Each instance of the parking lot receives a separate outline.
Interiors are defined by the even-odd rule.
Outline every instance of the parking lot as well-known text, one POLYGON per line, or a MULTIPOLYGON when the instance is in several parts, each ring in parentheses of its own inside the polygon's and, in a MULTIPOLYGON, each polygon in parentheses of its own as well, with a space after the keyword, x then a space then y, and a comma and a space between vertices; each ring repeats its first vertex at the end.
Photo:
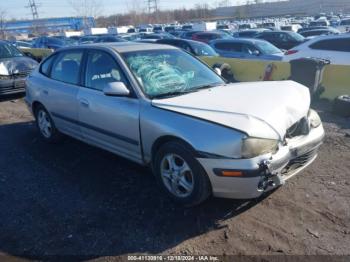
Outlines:
POLYGON ((85 258, 102 258, 112 256, 143 253, 152 254, 209 254, 213 255, 234 254, 295 254, 350 255, 350 188, 350 120, 328 113, 330 105, 324 100, 313 106, 320 112, 326 131, 326 137, 318 158, 311 166, 284 186, 263 199, 247 201, 212 199, 197 207, 188 209, 177 206, 161 193, 150 171, 117 156, 66 137, 63 144, 53 145, 47 144, 39 138, 31 116, 22 99, 8 98, 0 103, 0 233, 0 253, 5 258, 15 257, 44 259, 54 255, 72 255, 85 258))

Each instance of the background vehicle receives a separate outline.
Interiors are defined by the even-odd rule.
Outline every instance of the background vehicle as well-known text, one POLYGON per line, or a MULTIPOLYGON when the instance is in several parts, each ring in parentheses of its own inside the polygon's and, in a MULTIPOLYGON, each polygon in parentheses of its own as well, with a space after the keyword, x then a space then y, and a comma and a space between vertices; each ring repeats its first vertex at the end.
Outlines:
POLYGON ((309 24, 311 27, 316 26, 329 26, 330 24, 328 20, 327 19, 323 19, 321 18, 315 21, 310 22, 310 24, 309 24))
POLYGON ((299 35, 301 32, 313 30, 322 29, 329 30, 334 29, 334 28, 327 26, 307 26, 309 27, 305 27, 298 30, 299 35))
POLYGON ((230 36, 225 33, 219 32, 201 32, 197 33, 192 36, 192 40, 198 41, 206 43, 208 43, 213 40, 220 39, 230 39, 234 38, 230 36))
POLYGON ((96 43, 100 43, 117 42, 123 42, 127 41, 123 39, 115 36, 109 35, 105 36, 101 36, 95 39, 94 42, 96 43))
POLYGON ((25 79, 30 73, 38 64, 36 61, 26 56, 10 43, 5 41, 0 41, 0 95, 6 95, 18 93, 23 93, 25 90, 25 79))
POLYGON ((282 60, 283 52, 279 49, 268 42, 263 40, 253 39, 249 39, 239 38, 241 39, 223 40, 214 40, 209 43, 212 48, 221 56, 231 58, 249 59, 264 60, 282 60))
POLYGON ((174 46, 182 49, 196 56, 218 56, 218 54, 213 50, 211 46, 207 45, 207 44, 196 41, 180 39, 160 39, 162 40, 157 40, 156 43, 162 44, 166 44, 174 46))
POLYGON ((186 24, 182 26, 181 29, 184 30, 193 30, 193 28, 192 24, 186 24))
POLYGON ((254 23, 243 23, 245 24, 240 24, 238 27, 239 31, 240 30, 250 29, 257 28, 257 25, 254 23))
POLYGON ((331 29, 318 29, 314 30, 306 30, 302 32, 299 33, 306 38, 311 37, 323 35, 333 35, 340 34, 340 31, 339 31, 335 29, 329 30, 331 29))
POLYGON ((278 48, 284 50, 288 50, 304 42, 305 42, 305 38, 299 34, 294 32, 280 31, 265 31, 256 36, 256 38, 265 40, 269 42, 278 48))
POLYGON ((33 48, 33 46, 31 42, 21 41, 16 41, 12 43, 15 47, 25 49, 33 48))
POLYGON ((234 38, 235 37, 250 38, 255 38, 258 34, 263 32, 266 31, 272 31, 268 29, 264 29, 260 28, 259 29, 255 29, 245 30, 233 33, 234 38))
POLYGON ((78 40, 78 44, 88 44, 93 43, 97 40, 99 36, 95 35, 85 35, 87 36, 83 36, 78 40))
POLYGON ((203 31, 209 31, 216 30, 217 26, 217 22, 196 22, 192 24, 192 30, 203 31))
POLYGON ((342 32, 349 32, 350 30, 350 18, 348 18, 341 20, 341 21, 338 28, 337 29, 342 32))
POLYGON ((287 51, 285 57, 282 59, 285 61, 290 61, 299 58, 308 57, 312 57, 325 59, 331 61, 331 64, 346 65, 350 65, 350 35, 337 35, 335 36, 322 36, 308 41, 303 44, 296 47, 292 49, 287 51))
POLYGON ((65 46, 67 46, 67 44, 64 40, 57 38, 53 37, 49 37, 43 36, 44 37, 40 37, 34 40, 33 45, 34 48, 46 48, 56 50, 65 46))
POLYGON ((165 33, 151 33, 143 34, 141 35, 141 39, 171 39, 175 38, 174 36, 168 33, 164 32, 165 33))
POLYGON ((191 30, 187 30, 189 31, 184 31, 182 32, 184 33, 180 34, 180 38, 184 39, 188 39, 191 40, 193 35, 197 33, 201 32, 203 31, 191 30))
POLYGON ((299 31, 302 27, 301 25, 297 24, 293 24, 289 25, 285 25, 280 27, 281 30, 283 31, 287 31, 298 32, 298 29, 299 31))

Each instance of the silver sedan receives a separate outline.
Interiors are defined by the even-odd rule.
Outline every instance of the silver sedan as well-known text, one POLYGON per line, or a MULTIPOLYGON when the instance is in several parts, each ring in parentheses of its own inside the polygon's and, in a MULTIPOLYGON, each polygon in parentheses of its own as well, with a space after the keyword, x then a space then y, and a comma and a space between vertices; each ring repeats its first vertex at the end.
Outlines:
POLYGON ((159 184, 172 199, 185 205, 196 205, 207 199, 210 195, 229 198, 255 198, 280 185, 301 171, 315 159, 324 135, 322 124, 316 112, 310 109, 310 96, 307 88, 292 81, 226 84, 222 78, 205 64, 189 54, 174 47, 164 45, 129 43, 113 43, 62 48, 43 61, 27 80, 26 102, 34 115, 42 138, 50 142, 60 141, 61 134, 65 134, 127 158, 140 164, 151 167, 159 184))

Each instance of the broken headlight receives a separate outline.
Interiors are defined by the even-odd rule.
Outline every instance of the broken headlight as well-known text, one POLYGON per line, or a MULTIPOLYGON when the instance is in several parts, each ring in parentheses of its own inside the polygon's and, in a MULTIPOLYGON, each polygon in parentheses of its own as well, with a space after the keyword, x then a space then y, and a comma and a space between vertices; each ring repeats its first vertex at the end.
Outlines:
POLYGON ((276 153, 278 148, 278 142, 277 140, 269 139, 255 138, 247 137, 242 140, 242 144, 241 153, 242 158, 246 158, 247 159, 257 157, 257 156, 266 154, 271 153, 276 153))
POLYGON ((316 111, 315 111, 312 109, 310 109, 308 114, 308 118, 310 123, 310 125, 312 128, 316 128, 322 124, 320 123, 322 123, 320 118, 316 111))

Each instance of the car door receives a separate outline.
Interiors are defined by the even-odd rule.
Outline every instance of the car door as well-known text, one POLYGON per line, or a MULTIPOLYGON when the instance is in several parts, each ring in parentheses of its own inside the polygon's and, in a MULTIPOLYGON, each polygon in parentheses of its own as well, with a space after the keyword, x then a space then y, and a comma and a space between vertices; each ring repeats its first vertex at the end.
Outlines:
POLYGON ((73 50, 61 52, 55 55, 50 71, 47 76, 42 78, 39 84, 41 92, 41 100, 44 105, 51 115, 57 128, 63 132, 78 138, 81 137, 80 127, 77 123, 78 117, 78 107, 77 96, 79 87, 81 72, 81 67, 83 55, 83 50, 77 50, 73 50))
POLYGON ((139 121, 139 100, 133 95, 126 97, 108 96, 104 94, 103 90, 109 82, 122 82, 129 88, 132 95, 133 91, 126 77, 118 63, 115 56, 105 51, 99 50, 90 50, 87 55, 85 69, 84 86, 80 89, 78 94, 79 108, 79 120, 84 139, 88 142, 135 161, 142 162, 140 142, 139 121))

